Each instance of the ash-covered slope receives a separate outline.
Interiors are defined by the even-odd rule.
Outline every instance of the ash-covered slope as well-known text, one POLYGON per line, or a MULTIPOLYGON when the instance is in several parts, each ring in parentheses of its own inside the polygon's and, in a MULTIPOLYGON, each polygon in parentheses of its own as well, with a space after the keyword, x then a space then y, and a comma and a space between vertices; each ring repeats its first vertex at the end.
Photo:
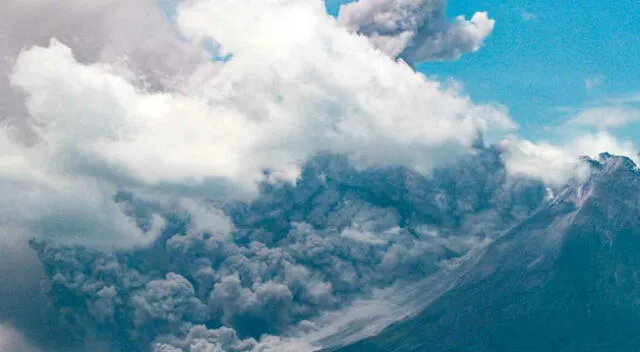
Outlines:
MULTIPOLYGON (((530 180, 515 180, 507 177, 499 149, 482 148, 469 160, 426 176, 401 168, 356 170, 342 157, 319 156, 308 163, 297 185, 264 186, 261 196, 255 202, 225 205, 225 211, 233 223, 233 230, 226 234, 196 225, 195 219, 178 212, 167 212, 168 225, 150 249, 131 251, 109 251, 39 242, 33 244, 44 266, 47 278, 44 286, 49 301, 62 315, 62 324, 74 331, 79 351, 282 351, 281 340, 302 342, 290 350, 305 351, 352 341, 358 334, 336 337, 320 334, 315 341, 304 338, 322 330, 354 302, 372 297, 376 292, 394 287, 402 288, 430 277, 470 251, 501 235, 546 204, 548 191, 542 183, 530 180)), ((158 211, 157 207, 130 193, 121 193, 117 199, 145 226, 147 214, 158 211)))
POLYGON ((626 158, 602 154, 598 160, 584 160, 591 165, 592 172, 587 182, 568 186, 551 201, 489 246, 473 269, 467 273, 457 286, 434 302, 417 316, 395 324, 376 336, 337 350, 341 352, 372 351, 398 352, 403 351, 458 352, 543 351, 635 351, 640 349, 640 173, 632 161, 626 158))

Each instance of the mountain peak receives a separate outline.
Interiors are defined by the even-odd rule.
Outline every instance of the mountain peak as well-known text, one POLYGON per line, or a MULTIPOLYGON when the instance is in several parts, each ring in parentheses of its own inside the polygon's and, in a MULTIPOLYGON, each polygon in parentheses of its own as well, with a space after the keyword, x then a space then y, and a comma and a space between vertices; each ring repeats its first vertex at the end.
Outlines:
POLYGON ((633 160, 625 156, 613 155, 609 153, 601 153, 598 157, 598 161, 605 166, 607 170, 621 169, 626 170, 636 170, 637 166, 633 160))

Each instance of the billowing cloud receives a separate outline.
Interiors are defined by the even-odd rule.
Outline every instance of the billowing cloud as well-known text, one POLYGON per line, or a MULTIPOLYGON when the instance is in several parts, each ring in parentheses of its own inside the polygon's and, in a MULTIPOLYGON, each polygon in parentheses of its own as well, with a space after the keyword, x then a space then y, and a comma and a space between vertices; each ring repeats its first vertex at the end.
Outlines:
MULTIPOLYGON (((509 170, 535 176, 529 163, 548 157, 565 163, 579 150, 598 147, 626 153, 630 148, 603 134, 564 148, 517 145, 503 161, 504 150, 476 143, 483 132, 515 129, 504 106, 475 103, 461 91, 424 77, 404 62, 452 59, 477 50, 494 26, 485 13, 446 23, 443 1, 360 1, 344 8, 339 22, 325 13, 321 2, 304 0, 189 0, 169 4, 175 8, 161 12, 153 1, 97 1, 9 0, 0 16, 3 29, 16 34, 0 40, 0 53, 10 58, 2 67, 2 92, 3 129, 0 134, 0 225, 23 247, 28 237, 44 268, 43 291, 57 313, 54 326, 62 326, 94 351, 306 351, 324 342, 308 338, 332 323, 329 318, 355 311, 353 304, 387 289, 415 282, 456 263, 457 259, 488 241, 544 201, 544 184, 534 179, 507 179, 509 170)), ((27 325, 10 312, 0 316, 17 328, 27 325)), ((30 288, 42 272, 29 273, 30 288)), ((21 303, 17 290, 11 301, 21 303)))
POLYGON ((16 57, 21 50, 36 45, 47 45, 53 36, 73 49, 77 59, 82 63, 109 62, 122 69, 132 79, 156 87, 175 86, 175 82, 190 74, 196 67, 209 58, 199 45, 181 40, 177 36, 177 31, 168 23, 154 0, 127 1, 123 0, 98 0, 89 2, 78 0, 67 0, 63 2, 52 0, 9 0, 3 2, 3 10, 0 14, 0 30, 5 34, 0 40, 0 97, 0 121, 12 127, 12 134, 26 143, 33 143, 35 138, 28 123, 29 114, 23 103, 24 97, 22 93, 10 88, 9 76, 16 57))
POLYGON ((15 59, 10 78, 13 88, 24 96, 29 119, 27 123, 39 141, 27 149, 7 136, 2 137, 4 162, 9 164, 0 174, 8 180, 1 185, 12 188, 10 199, 0 205, 7 220, 34 233, 120 246, 148 243, 163 229, 163 219, 156 215, 143 230, 113 198, 121 188, 179 198, 195 195, 255 194, 258 182, 265 179, 265 169, 269 180, 296 180, 302 162, 321 151, 348 155, 361 166, 402 165, 419 170, 430 170, 468 153, 479 131, 514 128, 503 106, 475 104, 458 91, 446 88, 374 49, 366 39, 347 32, 325 13, 320 3, 299 0, 291 1, 237 3, 232 1, 195 1, 180 3, 175 24, 194 44, 214 40, 234 56, 227 62, 201 62, 193 68, 191 75, 161 86, 160 90, 140 85, 135 64, 128 70, 101 55, 81 60, 75 50, 54 38, 48 45, 24 49, 15 59), (295 22, 283 26, 291 17, 295 22))
POLYGON ((361 0, 341 6, 339 17, 340 23, 349 29, 365 36, 378 48, 392 57, 398 57, 409 63, 428 61, 455 60, 464 54, 476 52, 494 29, 495 21, 488 18, 487 12, 477 12, 468 20, 460 16, 449 22, 446 15, 446 0, 361 0))
MULTIPOLYGON (((505 108, 495 104, 477 105, 461 92, 429 79, 375 49, 367 39, 350 33, 324 12, 321 4, 302 0, 265 2, 195 1, 172 3, 176 10, 159 11, 153 1, 100 0, 95 2, 32 0, 5 3, 0 19, 7 35, 0 40, 3 61, 0 81, 3 128, 0 134, 0 214, 0 223, 24 249, 27 238, 39 238, 34 246, 46 268, 46 292, 57 315, 40 319, 45 329, 13 310, 0 312, 0 322, 9 321, 43 346, 52 335, 71 336, 99 352, 112 342, 125 349, 131 346, 156 349, 300 351, 311 347, 286 331, 307 331, 313 324, 305 321, 328 309, 335 310, 380 285, 391 284, 381 273, 402 273, 408 264, 421 267, 417 274, 434 270, 434 259, 443 251, 441 243, 415 245, 408 232, 387 227, 397 223, 395 212, 344 205, 344 214, 327 217, 318 210, 309 220, 341 223, 354 214, 359 221, 330 234, 317 232, 304 222, 286 221, 292 232, 286 251, 273 246, 286 231, 264 233, 257 224, 249 237, 220 207, 232 200, 257 195, 260 181, 280 187, 279 180, 295 181, 308 158, 323 152, 345 154, 360 167, 396 165, 419 171, 431 170, 470 153, 478 132, 514 128, 505 108), (210 60, 216 55, 232 54, 227 61, 210 60), (70 298, 81 305, 63 308, 70 298), (365 250, 376 251, 370 257, 360 255, 365 250), (150 266, 140 265, 139 258, 146 258, 150 266), (58 334, 57 325, 71 329, 58 334), (325 273, 313 266, 327 266, 325 273), (180 221, 189 226, 182 232, 180 221), (105 333, 114 339, 101 340, 105 333)), ((5 276, 8 288, 27 280, 33 293, 43 273, 32 264, 33 272, 24 270, 5 276)), ((25 251, 12 250, 11 262, 35 262, 25 251)), ((6 301, 20 305, 22 293, 14 291, 6 301)), ((0 246, 10 240, 3 235, 0 246)))
MULTIPOLYGON (((235 226, 228 235, 210 233, 197 223, 197 217, 179 213, 168 216, 167 230, 148 248, 116 251, 36 241, 33 245, 46 270, 45 291, 52 305, 64 314, 63 324, 80 336, 90 345, 102 345, 104 351, 134 351, 150 349, 158 352, 215 351, 247 352, 310 351, 367 337, 401 318, 414 313, 445 292, 465 273, 465 263, 500 234, 535 212, 548 198, 545 184, 530 178, 510 178, 503 147, 478 148, 475 155, 426 175, 401 167, 360 170, 352 167, 344 157, 326 156, 313 158, 305 167, 297 184, 266 185, 259 197, 250 203, 230 204, 225 210, 235 226)), ((598 142, 600 148, 613 148, 605 135, 576 143, 575 149, 585 150, 584 145, 598 142)), ((133 196, 123 200, 132 209, 140 208, 139 201, 133 196)), ((228 229, 214 226, 221 233, 228 229)))
MULTIPOLYGON (((5 36, 0 40, 0 92, 0 117, 2 128, 0 139, 2 172, 0 187, 6 195, 0 205, 3 213, 2 224, 22 228, 19 232, 56 237, 66 241, 89 242, 100 245, 109 244, 128 246, 148 242, 152 235, 148 236, 134 224, 113 201, 113 195, 118 186, 90 176, 83 176, 70 169, 68 163, 83 162, 70 155, 55 154, 51 140, 45 141, 49 136, 40 135, 43 120, 28 111, 25 100, 25 92, 11 84, 17 58, 21 51, 36 45, 47 45, 53 36, 62 40, 73 50, 75 60, 87 64, 102 62, 137 86, 145 86, 151 89, 173 89, 198 67, 201 73, 210 57, 200 45, 180 39, 177 31, 166 19, 153 0, 134 1, 106 0, 88 2, 72 0, 62 2, 47 0, 10 0, 3 4, 3 10, 0 14, 0 25, 5 36)), ((58 141, 64 143, 76 143, 69 134, 66 138, 58 134, 58 141)), ((156 230, 161 226, 161 219, 156 219, 156 230)))
MULTIPOLYGON (((506 177, 498 149, 484 149, 463 162, 426 175, 405 168, 355 169, 343 158, 332 156, 317 157, 305 165, 301 178, 295 185, 281 184, 266 188, 254 202, 233 204, 225 209, 235 228, 226 236, 203 230, 196 217, 178 212, 162 216, 168 219, 167 228, 149 248, 116 251, 38 241, 33 244, 47 272, 44 288, 51 303, 65 315, 64 324, 92 344, 107 341, 104 350, 139 351, 152 346, 157 351, 199 351, 208 349, 226 351, 309 351, 340 339, 342 328, 348 326, 356 330, 344 335, 350 337, 370 333, 419 306, 412 304, 434 289, 441 290, 447 287, 427 284, 407 296, 399 289, 408 287, 451 265, 471 250, 491 241, 492 235, 512 225, 514 220, 534 210, 544 198, 544 187, 537 181, 510 182, 506 177), (376 300, 389 302, 382 312, 372 312, 376 300), (371 318, 369 329, 359 330, 367 317, 371 318), (481 220, 486 226, 475 226, 481 220), (348 325, 353 319, 359 325, 348 325)), ((124 201, 132 210, 140 206, 135 196, 124 201)))

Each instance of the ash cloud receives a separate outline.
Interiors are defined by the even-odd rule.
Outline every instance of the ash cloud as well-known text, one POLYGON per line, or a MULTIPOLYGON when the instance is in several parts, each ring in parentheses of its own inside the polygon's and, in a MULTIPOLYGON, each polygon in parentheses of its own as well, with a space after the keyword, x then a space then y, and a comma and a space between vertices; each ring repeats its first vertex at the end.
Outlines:
MULTIPOLYGON (((304 337, 324 327, 326 314, 346 309, 357 300, 373 296, 376 291, 402 283, 416 282, 436 272, 448 263, 534 210, 545 198, 544 184, 533 181, 510 182, 502 165, 500 153, 490 148, 463 165, 441 170, 431 177, 403 168, 386 168, 375 170, 357 170, 349 166, 347 159, 333 156, 316 157, 306 165, 296 185, 264 185, 260 196, 254 202, 229 204, 223 208, 235 226, 228 235, 198 229, 188 213, 174 212, 162 215, 169 220, 167 227, 149 249, 108 251, 36 241, 32 244, 45 268, 47 297, 63 317, 64 324, 89 346, 101 346, 110 351, 218 351, 310 351, 323 345, 304 337), (474 226, 478 221, 488 224, 486 228, 474 226)), ((126 199, 134 207, 139 200, 134 196, 126 199)))
POLYGON ((367 37, 377 48, 391 56, 399 58, 411 64, 426 61, 458 60, 463 54, 476 52, 480 49, 484 41, 494 30, 495 21, 489 18, 486 12, 477 12, 468 20, 462 16, 458 16, 450 22, 447 17, 446 10, 447 0, 360 0, 355 2, 340 6, 339 22, 349 29, 367 37))
MULTIPOLYGON (((517 128, 500 104, 476 104, 463 93, 425 77, 388 54, 410 61, 451 58, 477 49, 494 24, 480 13, 471 20, 444 21, 444 2, 397 2, 402 7, 393 11, 389 2, 360 2, 347 7, 341 20, 369 38, 348 31, 325 12, 320 2, 303 0, 181 1, 164 13, 151 1, 8 0, 0 16, 0 26, 9 36, 0 37, 0 54, 7 59, 0 68, 2 126, 0 140, 0 224, 7 234, 0 237, 0 246, 18 244, 0 257, 0 293, 7 294, 0 311, 0 323, 15 329, 36 348, 45 351, 309 351, 317 341, 304 338, 324 327, 325 317, 338 315, 353 303, 380 290, 425 278, 531 210, 545 194, 542 183, 511 176, 503 161, 539 160, 514 153, 504 160, 494 149, 478 151, 477 133, 517 128), (384 35, 375 17, 396 19, 402 24, 384 35), (403 51, 382 53, 374 47, 390 43, 403 51), (41 284, 47 299, 43 301, 34 296, 41 284), (29 238, 37 259, 24 246, 29 238), (229 53, 227 61, 211 57, 229 53), (342 156, 316 157, 328 153, 342 156)), ((516 174, 531 174, 531 167, 521 167, 516 174)))

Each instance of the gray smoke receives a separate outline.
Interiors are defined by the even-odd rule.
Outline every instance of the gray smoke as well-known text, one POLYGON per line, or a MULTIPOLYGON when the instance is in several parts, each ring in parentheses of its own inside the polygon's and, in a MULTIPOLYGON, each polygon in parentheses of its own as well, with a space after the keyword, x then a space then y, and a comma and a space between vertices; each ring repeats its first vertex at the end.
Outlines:
POLYGON ((360 0, 340 7, 339 22, 350 29, 367 37, 377 48, 393 57, 398 57, 409 63, 415 63, 424 61, 458 60, 463 54, 476 52, 493 30, 495 22, 487 17, 485 12, 477 12, 469 21, 461 16, 455 18, 452 22, 448 21, 446 13, 447 0, 360 0))
POLYGON ((45 276, 42 265, 37 255, 29 246, 25 237, 19 235, 12 229, 2 228, 0 232, 0 352, 27 352, 39 351, 39 345, 45 345, 50 347, 42 352, 66 351, 65 349, 72 348, 77 341, 67 338, 68 332, 65 328, 57 324, 57 318, 56 309, 51 307, 42 294, 41 281, 45 276))
MULTIPOLYGON (((33 242, 47 276, 45 290, 49 301, 61 314, 63 323, 86 345, 111 351, 255 351, 311 350, 303 336, 320 328, 317 317, 346 308, 356 300, 369 297, 377 290, 402 282, 409 283, 422 279, 532 211, 544 198, 544 187, 539 182, 507 180, 498 150, 486 149, 461 166, 441 170, 430 177, 402 168, 355 171, 343 157, 321 156, 308 163, 297 185, 264 185, 260 197, 251 203, 227 204, 224 208, 234 226, 229 235, 200 230, 188 212, 171 211, 163 215, 168 221, 167 227, 151 248, 134 251, 109 251, 33 242)), ((141 208, 146 203, 131 193, 118 198, 133 208, 141 208)))
MULTIPOLYGON (((150 189, 121 192, 112 200, 110 190, 92 197, 91 177, 72 178, 51 189, 34 187, 29 182, 3 182, 8 208, 20 209, 25 197, 31 206, 15 213, 39 220, 36 227, 51 238, 86 234, 97 242, 118 237, 113 214, 127 226, 146 233, 161 232, 148 248, 109 249, 34 239, 29 249, 20 233, 13 242, 5 233, 0 238, 0 336, 11 346, 9 352, 38 349, 44 352, 117 351, 303 351, 313 348, 303 336, 319 329, 325 314, 339 312, 359 300, 398 283, 412 282, 426 277, 534 207, 541 193, 538 183, 509 184, 497 154, 487 150, 472 166, 471 175, 462 168, 448 169, 429 177, 403 168, 368 170, 355 170, 341 157, 319 157, 308 163, 297 185, 264 184, 259 198, 251 203, 200 204, 202 193, 172 192, 188 199, 169 200, 150 189), (511 189, 518 187, 533 200, 510 199, 511 189), (486 229, 474 226, 478 218, 490 220, 486 229), (48 190, 55 202, 46 202, 48 190), (224 207, 224 214, 213 209, 224 207)), ((0 121, 22 145, 39 144, 21 90, 10 86, 8 76, 20 51, 36 45, 45 45, 55 36, 73 51, 74 68, 100 63, 145 92, 170 91, 180 96, 184 77, 207 79, 191 73, 201 64, 210 65, 210 56, 199 42, 182 41, 167 16, 152 1, 8 0, 0 14, 0 27, 7 35, 0 38, 0 78, 0 121)), ((487 21, 445 23, 443 5, 424 12, 416 2, 400 17, 410 22, 382 36, 394 43, 396 34, 403 38, 415 31, 400 57, 410 61, 412 57, 450 58, 474 48, 481 42, 468 34, 487 21), (433 48, 424 55, 429 40, 433 48)), ((367 15, 388 12, 386 5, 362 8, 355 4, 342 17, 351 28, 374 39, 380 32, 377 21, 364 31, 367 15), (356 11, 366 15, 359 21, 356 11)), ((112 175, 119 171, 111 169, 99 178, 113 182, 113 189, 127 188, 128 183, 112 175)), ((465 112, 468 100, 454 97, 453 106, 462 103, 465 112)), ((56 180, 47 170, 44 178, 47 186, 56 180)), ((14 235, 16 230, 6 227, 2 232, 14 235)), ((73 157, 64 157, 64 161, 84 162, 73 157)), ((43 163, 41 159, 28 159, 36 165, 43 163)))

